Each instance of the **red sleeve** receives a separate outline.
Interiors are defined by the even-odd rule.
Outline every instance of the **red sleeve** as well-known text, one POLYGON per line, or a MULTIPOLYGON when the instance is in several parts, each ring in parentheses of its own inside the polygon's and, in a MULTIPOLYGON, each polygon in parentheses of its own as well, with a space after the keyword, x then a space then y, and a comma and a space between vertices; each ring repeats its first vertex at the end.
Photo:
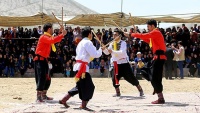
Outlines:
POLYGON ((61 34, 60 35, 53 38, 51 38, 47 36, 43 35, 43 36, 41 40, 43 43, 51 43, 49 44, 60 42, 64 36, 61 34))
POLYGON ((152 34, 150 33, 143 33, 145 34, 137 33, 133 33, 132 32, 131 37, 134 37, 142 39, 144 42, 149 43, 150 43, 150 38, 152 38, 152 34))

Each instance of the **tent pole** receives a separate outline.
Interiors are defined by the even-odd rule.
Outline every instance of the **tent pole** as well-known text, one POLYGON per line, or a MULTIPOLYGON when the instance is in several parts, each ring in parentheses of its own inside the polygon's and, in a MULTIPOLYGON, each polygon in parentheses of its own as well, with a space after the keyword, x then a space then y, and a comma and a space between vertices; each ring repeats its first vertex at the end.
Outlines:
POLYGON ((43 17, 44 19, 43 15, 44 17, 43 12, 43 0, 42 1, 42 23, 41 23, 43 27, 43 17))
MULTIPOLYGON (((121 0, 121 13, 123 16, 122 12, 123 6, 123 0, 121 0)), ((121 26, 120 27, 122 28, 122 18, 124 17, 121 17, 121 25, 120 23, 121 26)))

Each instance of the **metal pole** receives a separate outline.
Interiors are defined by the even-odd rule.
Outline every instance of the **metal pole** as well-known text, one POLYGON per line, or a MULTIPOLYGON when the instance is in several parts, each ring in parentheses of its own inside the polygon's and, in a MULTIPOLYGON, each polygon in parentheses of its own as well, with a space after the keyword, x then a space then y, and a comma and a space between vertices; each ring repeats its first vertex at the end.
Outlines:
POLYGON ((43 15, 44 17, 43 12, 43 0, 42 1, 42 27, 43 25, 43 15))
MULTIPOLYGON (((122 8, 123 10, 123 0, 121 0, 121 13, 123 16, 122 8)), ((119 27, 122 27, 122 19, 123 17, 121 15, 121 26, 119 27)))

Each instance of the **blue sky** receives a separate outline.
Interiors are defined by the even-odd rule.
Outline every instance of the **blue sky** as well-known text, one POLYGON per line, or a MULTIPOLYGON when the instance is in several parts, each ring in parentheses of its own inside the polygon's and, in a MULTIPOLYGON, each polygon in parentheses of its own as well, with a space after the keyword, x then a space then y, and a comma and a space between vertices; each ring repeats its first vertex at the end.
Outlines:
MULTIPOLYGON (((176 14, 195 13, 200 13, 200 0, 123 0, 123 6, 122 10, 123 12, 128 14, 130 13, 135 16, 140 16, 157 15, 176 14)), ((110 13, 121 12, 121 0, 74 0, 85 6, 99 13, 110 13)), ((162 27, 166 27, 171 26, 176 24, 169 24, 161 23, 160 26, 162 27)))
MULTIPOLYGON (((193 13, 200 13, 200 0, 123 0, 123 12, 128 13, 132 13, 132 15, 140 16, 153 15, 174 14, 193 13)), ((100 13, 109 13, 120 12, 121 10, 121 0, 74 0, 89 8, 100 13)))

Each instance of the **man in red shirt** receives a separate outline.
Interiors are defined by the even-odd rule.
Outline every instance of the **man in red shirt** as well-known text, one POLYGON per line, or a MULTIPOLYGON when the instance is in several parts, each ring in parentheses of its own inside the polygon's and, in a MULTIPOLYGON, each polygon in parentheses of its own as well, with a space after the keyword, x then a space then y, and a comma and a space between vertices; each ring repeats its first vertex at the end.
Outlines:
POLYGON ((53 98, 47 97, 46 93, 49 88, 51 81, 51 79, 49 75, 48 74, 48 64, 47 59, 49 56, 51 49, 51 45, 53 50, 54 50, 54 43, 60 42, 65 35, 66 35, 67 31, 62 28, 59 30, 62 30, 62 34, 58 35, 60 36, 54 37, 52 36, 53 32, 52 24, 50 23, 46 23, 43 27, 44 34, 40 36, 37 46, 35 54, 36 54, 35 59, 34 57, 35 65, 35 77, 37 89, 37 102, 44 102, 44 100, 53 100, 53 98))
POLYGON ((158 97, 158 100, 152 102, 152 104, 164 104, 165 102, 162 92, 163 90, 162 80, 163 66, 166 59, 165 53, 166 49, 166 48, 163 35, 162 34, 156 27, 157 27, 157 23, 156 20, 151 20, 147 21, 147 27, 149 31, 149 33, 143 33, 145 34, 138 33, 134 33, 128 34, 130 33, 125 33, 125 35, 129 37, 129 36, 139 38, 146 42, 147 43, 149 43, 149 46, 153 48, 152 49, 154 55, 152 67, 153 69, 151 83, 154 89, 154 90, 153 94, 157 93, 158 97))

